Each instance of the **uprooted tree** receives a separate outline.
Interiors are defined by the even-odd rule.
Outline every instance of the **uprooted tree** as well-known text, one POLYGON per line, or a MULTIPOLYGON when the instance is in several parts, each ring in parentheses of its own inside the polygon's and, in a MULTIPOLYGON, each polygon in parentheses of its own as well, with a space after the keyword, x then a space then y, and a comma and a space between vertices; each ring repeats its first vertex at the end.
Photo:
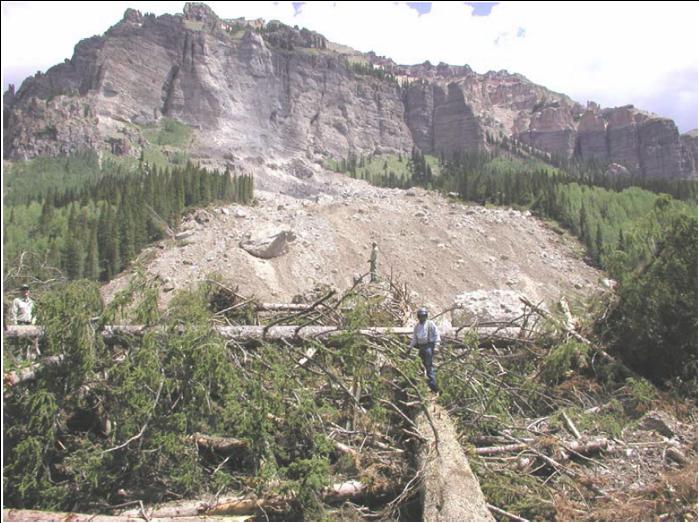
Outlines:
MULTIPOLYGON (((41 296, 42 360, 31 365, 9 360, 15 374, 5 374, 5 506, 150 518, 232 513, 281 519, 336 519, 340 520, 446 518, 485 519, 489 509, 497 518, 571 519, 595 503, 609 511, 629 498, 594 475, 592 466, 604 451, 619 444, 620 426, 649 409, 658 396, 650 384, 625 372, 623 367, 597 357, 602 352, 552 318, 542 319, 535 335, 522 325, 532 325, 529 316, 519 323, 516 336, 503 329, 479 338, 477 331, 465 329, 445 341, 436 361, 442 393, 437 402, 429 397, 418 358, 406 354, 406 342, 397 335, 366 327, 401 327, 411 309, 406 288, 394 283, 357 285, 341 295, 331 289, 318 289, 301 304, 275 307, 241 295, 222 280, 213 277, 194 291, 179 293, 164 312, 158 309, 156 288, 139 278, 105 308, 94 284, 72 281, 41 296), (454 476, 469 474, 464 449, 483 488, 489 507, 473 505, 480 486, 454 476), (332 338, 299 335, 307 327, 338 327, 332 338), (468 500, 457 499, 452 485, 469 485, 468 500), (258 335, 242 337, 240 325, 256 325, 258 335), (138 329, 107 329, 107 325, 137 323, 138 329)), ((679 514, 696 498, 696 487, 677 502, 660 498, 653 510, 679 514)), ((693 453, 679 443, 659 444, 659 450, 692 468, 693 453)), ((534 303, 526 315, 538 316, 534 303)))

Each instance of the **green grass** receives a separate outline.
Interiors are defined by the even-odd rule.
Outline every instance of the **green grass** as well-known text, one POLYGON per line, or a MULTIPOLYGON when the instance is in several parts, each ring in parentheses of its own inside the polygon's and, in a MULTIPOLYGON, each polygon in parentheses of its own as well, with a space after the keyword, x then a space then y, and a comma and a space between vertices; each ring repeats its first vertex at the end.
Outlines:
POLYGON ((143 128, 143 134, 147 141, 152 145, 169 146, 181 148, 187 148, 190 142, 192 134, 192 129, 188 126, 173 119, 167 118, 163 118, 157 126, 143 128))
MULTIPOLYGON (((399 179, 404 180, 409 179, 412 175, 410 168, 410 154, 401 155, 387 154, 385 155, 373 155, 358 158, 356 171, 358 176, 371 182, 376 183, 387 176, 390 172, 394 172, 399 179)), ((325 167, 336 172, 347 172, 347 162, 343 160, 329 159, 325 162, 325 167), (343 163, 345 167, 343 170, 343 163)), ((425 157, 428 164, 432 170, 433 176, 440 176, 439 158, 427 154, 425 157)))
POLYGON ((3 176, 4 204, 11 204, 26 203, 35 199, 41 199, 50 192, 59 193, 80 188, 88 182, 99 176, 100 172, 98 154, 94 152, 86 152, 67 157, 41 157, 30 160, 8 163, 3 176))
POLYGON ((147 126, 141 126, 140 130, 147 142, 143 149, 143 160, 149 164, 159 167, 166 167, 183 166, 187 161, 189 157, 188 153, 193 133, 192 129, 187 125, 170 118, 164 118, 157 123, 147 126))
POLYGON ((510 157, 503 155, 490 160, 487 164, 489 168, 501 174, 516 174, 524 170, 530 171, 541 170, 549 172, 549 174, 555 174, 560 173, 560 170, 541 160, 533 158, 525 159, 510 157))
MULTIPOLYGON (((61 194, 67 191, 76 190, 101 176, 103 170, 109 163, 125 172, 135 171, 139 164, 138 157, 128 155, 117 156, 106 150, 81 152, 67 157, 39 157, 29 160, 6 163, 3 179, 4 204, 15 204, 26 203, 32 200, 40 200, 50 192, 61 194)), ((138 127, 148 143, 143 148, 144 160, 150 164, 160 167, 182 166, 187 162, 189 146, 192 138, 192 128, 171 118, 163 118, 159 123, 145 127, 138 127)))

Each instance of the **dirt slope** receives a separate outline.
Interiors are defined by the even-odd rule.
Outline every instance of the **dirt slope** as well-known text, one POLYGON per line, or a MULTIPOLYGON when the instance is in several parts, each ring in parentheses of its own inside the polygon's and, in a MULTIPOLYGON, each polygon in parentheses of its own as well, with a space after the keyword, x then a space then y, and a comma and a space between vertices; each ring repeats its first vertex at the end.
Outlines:
MULTIPOLYGON (((510 289, 518 291, 535 300, 556 301, 562 294, 585 296, 596 291, 601 273, 582 262, 579 243, 556 233, 527 213, 506 209, 490 209, 448 200, 440 195, 422 190, 381 189, 334 173, 314 173, 314 188, 321 187, 323 192, 306 200, 266 191, 256 191, 258 203, 254 207, 232 206, 209 208, 208 222, 199 223, 190 217, 179 229, 192 231, 186 240, 162 242, 151 250, 147 271, 163 280, 163 302, 167 302, 175 289, 190 286, 215 271, 236 283, 243 294, 254 294, 263 301, 286 302, 320 284, 328 284, 340 289, 349 288, 355 275, 367 273, 372 241, 377 241, 380 251, 378 259, 379 271, 383 277, 398 276, 410 286, 415 301, 440 310, 449 306, 458 293, 480 289, 510 289), (291 230, 297 236, 283 256, 267 260, 256 258, 238 246, 246 234, 269 228, 291 230)), ((106 298, 125 284, 126 273, 104 288, 106 298)))

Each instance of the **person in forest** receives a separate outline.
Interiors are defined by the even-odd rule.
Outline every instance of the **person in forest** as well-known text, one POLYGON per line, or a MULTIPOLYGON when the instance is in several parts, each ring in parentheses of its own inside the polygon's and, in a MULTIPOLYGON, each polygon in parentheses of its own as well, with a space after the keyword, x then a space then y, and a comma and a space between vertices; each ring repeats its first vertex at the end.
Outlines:
POLYGON ((378 281, 377 267, 378 247, 376 242, 372 242, 372 250, 370 256, 369 262, 370 266, 370 281, 373 283, 378 281))
MULTIPOLYGON (((29 297, 30 290, 28 285, 24 284, 20 287, 20 296, 13 300, 11 308, 11 323, 14 325, 31 325, 35 324, 35 319, 34 312, 35 302, 29 297)), ((35 359, 40 353, 38 342, 38 338, 35 338, 33 342, 26 343, 26 351, 27 359, 35 359)))
POLYGON ((30 290, 28 285, 25 284, 20 287, 20 297, 15 298, 12 303, 11 314, 11 321, 13 325, 31 325, 35 324, 34 311, 35 302, 29 297, 30 290))
POLYGON ((428 386, 434 392, 440 392, 437 385, 435 371, 433 365, 433 356, 441 341, 439 330, 433 320, 428 320, 428 310, 424 307, 420 307, 417 312, 418 323, 415 325, 410 344, 410 349, 417 346, 427 375, 428 386))

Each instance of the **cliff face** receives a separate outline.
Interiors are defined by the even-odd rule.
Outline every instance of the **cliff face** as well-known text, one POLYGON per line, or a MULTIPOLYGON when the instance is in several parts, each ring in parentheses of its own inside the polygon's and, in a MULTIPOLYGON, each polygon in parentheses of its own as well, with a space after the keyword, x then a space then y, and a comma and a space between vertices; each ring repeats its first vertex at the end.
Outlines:
POLYGON ((164 116, 175 118, 197 129, 204 154, 219 155, 238 151, 246 155, 280 155, 303 152, 313 155, 346 156, 350 150, 369 152, 410 150, 413 141, 404 120, 401 97, 397 85, 376 78, 351 73, 344 58, 324 49, 326 41, 322 36, 272 23, 266 25, 262 36, 244 21, 238 24, 221 21, 206 5, 188 4, 183 15, 145 16, 132 10, 103 36, 86 40, 77 45, 72 60, 26 81, 15 95, 6 99, 5 157, 13 159, 70 152, 120 135, 134 125, 147 125, 164 116), (72 110, 76 104, 83 112, 72 110))
POLYGON ((696 175, 696 138, 680 137, 674 122, 627 107, 605 110, 592 103, 585 108, 567 97, 534 84, 522 76, 501 71, 478 75, 467 66, 436 65, 399 66, 387 59, 342 48, 311 31, 294 29, 277 22, 221 20, 204 4, 186 4, 183 14, 156 17, 128 9, 123 19, 103 35, 79 42, 72 59, 26 81, 16 94, 13 89, 5 93, 4 156, 10 160, 68 153, 85 148, 117 147, 117 152, 138 154, 139 128, 167 116, 181 121, 195 128, 201 156, 284 157, 304 155, 310 159, 347 156, 349 152, 363 153, 409 151, 414 146, 433 154, 487 149, 487 137, 511 137, 556 156, 621 164, 631 171, 647 176, 682 177, 696 175))
POLYGON ((696 176, 696 135, 680 136, 674 122, 628 106, 602 110, 597 104, 589 103, 586 108, 567 97, 534 84, 520 75, 498 72, 479 75, 466 68, 456 68, 442 64, 434 67, 425 64, 409 67, 391 65, 384 62, 380 64, 409 79, 416 79, 405 88, 404 98, 406 121, 417 146, 426 152, 437 153, 465 149, 473 151, 486 147, 484 137, 488 134, 494 137, 512 137, 537 149, 565 159, 578 158, 584 161, 593 161, 603 166, 615 163, 625 166, 629 171, 648 177, 674 178, 696 176))

